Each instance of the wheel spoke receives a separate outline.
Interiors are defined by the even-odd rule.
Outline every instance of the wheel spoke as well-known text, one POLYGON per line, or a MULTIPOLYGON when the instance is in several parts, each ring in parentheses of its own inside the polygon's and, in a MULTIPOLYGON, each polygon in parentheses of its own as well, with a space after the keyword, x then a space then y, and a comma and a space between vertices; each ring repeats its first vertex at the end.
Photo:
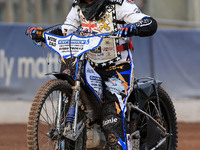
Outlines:
POLYGON ((43 147, 39 149, 43 150, 46 146, 48 143, 48 146, 50 141, 51 143, 51 140, 49 138, 48 141, 42 146, 43 147))
MULTIPOLYGON (((45 120, 43 122, 47 123, 47 124, 50 128, 52 124, 53 126, 53 122, 51 125, 48 120, 49 119, 47 119, 41 114, 40 116, 45 120)), ((40 121, 42 121, 41 119, 40 121)))
MULTIPOLYGON (((53 121, 55 123, 56 122, 55 119, 57 115, 56 115, 57 114, 57 110, 55 108, 53 101, 55 99, 53 98, 53 93, 52 93, 52 96, 51 95, 49 96, 49 100, 51 102, 51 106, 52 106, 52 117, 53 117, 53 121), (51 97, 52 97, 52 98, 51 97)), ((57 98, 58 98, 58 97, 57 98)))
MULTIPOLYGON (((28 145, 28 149, 30 149, 34 147, 35 149, 46 150, 46 149, 53 150, 60 149, 62 141, 65 142, 66 148, 69 150, 75 150, 84 149, 81 147, 85 147, 86 135, 86 130, 84 129, 83 131, 75 142, 68 139, 63 139, 62 134, 63 128, 65 124, 67 110, 69 109, 69 103, 71 99, 72 92, 71 85, 70 85, 65 81, 57 79, 56 79, 49 81, 40 88, 34 99, 34 100, 29 117, 29 121, 27 130, 29 134, 28 135, 28 145), (62 93, 62 105, 60 106, 61 110, 58 110, 59 94, 62 93), (61 124, 61 129, 59 134, 58 135, 57 127, 57 123, 61 124), (61 114, 59 122, 57 122, 58 118, 58 111, 62 111, 59 113, 61 114)), ((84 115, 83 111, 82 113, 78 114, 78 121, 82 120, 84 115)))
POLYGON ((47 136, 44 132, 44 136, 39 136, 38 139, 38 143, 42 142, 42 140, 45 140, 43 139, 48 138, 49 140, 48 134, 47 136))

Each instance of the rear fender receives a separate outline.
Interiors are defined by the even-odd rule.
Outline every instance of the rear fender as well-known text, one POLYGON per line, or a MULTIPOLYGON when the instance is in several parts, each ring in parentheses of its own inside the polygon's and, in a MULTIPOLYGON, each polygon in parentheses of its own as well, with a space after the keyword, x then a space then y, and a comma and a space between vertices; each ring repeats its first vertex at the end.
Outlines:
POLYGON ((144 80, 138 80, 138 82, 136 84, 138 85, 136 86, 138 90, 144 93, 147 97, 152 96, 150 95, 163 83, 160 81, 156 81, 155 79, 149 78, 151 79, 147 78, 146 80, 142 79, 144 80), (156 86, 156 89, 155 88, 156 86))
POLYGON ((146 101, 155 91, 162 83, 161 81, 156 81, 155 79, 151 78, 143 78, 135 80, 134 87, 134 89, 129 98, 129 101, 133 103, 131 104, 135 104, 135 102, 138 102, 139 106, 139 108, 141 108, 142 109, 146 101))
MULTIPOLYGON (((154 91, 158 89, 157 88, 163 83, 160 81, 156 81, 155 79, 151 78, 143 78, 135 80, 134 87, 134 89, 130 96, 129 101, 130 102, 133 104, 138 104, 138 106, 140 109, 144 109, 143 108, 146 102, 153 93, 157 91, 154 91)), ((132 115, 132 119, 137 118, 138 114, 139 113, 135 112, 132 115)))

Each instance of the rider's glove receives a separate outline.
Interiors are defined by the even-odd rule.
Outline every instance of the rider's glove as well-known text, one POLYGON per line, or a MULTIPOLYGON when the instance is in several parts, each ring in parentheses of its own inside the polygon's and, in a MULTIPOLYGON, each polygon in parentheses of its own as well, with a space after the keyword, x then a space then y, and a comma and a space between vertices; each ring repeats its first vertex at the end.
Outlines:
POLYGON ((137 34, 137 32, 136 25, 131 23, 126 25, 124 26, 126 27, 121 28, 117 33, 118 37, 130 37, 137 34))
POLYGON ((37 33, 37 28, 33 27, 31 27, 26 30, 26 35, 30 38, 36 41, 40 40, 39 39, 36 33, 37 33))
POLYGON ((42 28, 41 27, 35 28, 37 27, 31 27, 27 29, 25 33, 28 37, 32 39, 37 46, 41 46, 42 42, 41 42, 43 39, 42 34, 43 36, 42 28))

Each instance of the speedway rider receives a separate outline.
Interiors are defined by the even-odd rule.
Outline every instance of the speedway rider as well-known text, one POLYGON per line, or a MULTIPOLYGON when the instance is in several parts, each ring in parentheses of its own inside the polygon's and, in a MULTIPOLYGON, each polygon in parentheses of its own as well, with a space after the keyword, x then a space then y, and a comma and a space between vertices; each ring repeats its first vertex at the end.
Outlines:
MULTIPOLYGON (((73 6, 66 19, 65 23, 60 28, 51 32, 60 35, 66 35, 76 30, 74 27, 67 25, 70 24, 76 27, 80 27, 86 32, 80 33, 82 36, 92 33, 110 33, 112 32, 117 34, 119 38, 115 39, 104 39, 99 47, 93 51, 87 52, 87 60, 89 63, 102 78, 103 94, 102 100, 104 101, 103 110, 102 126, 107 142, 105 149, 116 150, 124 149, 129 149, 129 132, 127 128, 125 119, 126 107, 125 105, 133 86, 133 78, 134 74, 133 69, 134 67, 132 59, 131 51, 133 48, 130 37, 133 36, 139 36, 144 37, 153 35, 157 29, 157 22, 151 17, 142 13, 136 5, 133 0, 74 0, 73 6)), ((27 32, 32 39, 37 43, 45 39, 36 36, 36 28, 30 28, 27 32)))

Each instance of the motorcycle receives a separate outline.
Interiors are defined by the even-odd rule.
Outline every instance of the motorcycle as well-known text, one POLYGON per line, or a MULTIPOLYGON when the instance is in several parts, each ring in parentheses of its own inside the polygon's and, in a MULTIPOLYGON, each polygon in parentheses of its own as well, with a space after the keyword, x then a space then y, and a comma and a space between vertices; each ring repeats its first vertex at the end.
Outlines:
MULTIPOLYGON (((62 61, 71 68, 74 68, 74 74, 59 72, 48 73, 56 78, 45 83, 38 91, 34 99, 30 110, 28 123, 27 126, 27 145, 30 150, 34 149, 71 150, 82 150, 87 149, 92 150, 103 149, 106 142, 104 135, 101 128, 101 124, 100 120, 101 116, 101 111, 103 103, 100 98, 101 94, 101 80, 100 76, 91 74, 95 72, 95 70, 89 66, 86 60, 86 53, 98 47, 104 38, 119 38, 112 33, 96 34, 82 37, 77 35, 77 31, 66 36, 60 36, 54 35, 48 32, 49 28, 43 31, 47 47, 59 54, 62 61), (85 72, 89 73, 86 78, 85 72), (71 60, 75 60, 73 64, 71 60)), ((134 79, 134 85, 133 90, 126 104, 127 109, 126 116, 126 120, 130 133, 129 139, 131 144, 127 149, 130 150, 153 150, 157 149, 164 150, 173 150, 177 149, 177 120, 175 111, 172 100, 165 90, 161 86, 162 82, 156 80, 151 77, 134 79)))

